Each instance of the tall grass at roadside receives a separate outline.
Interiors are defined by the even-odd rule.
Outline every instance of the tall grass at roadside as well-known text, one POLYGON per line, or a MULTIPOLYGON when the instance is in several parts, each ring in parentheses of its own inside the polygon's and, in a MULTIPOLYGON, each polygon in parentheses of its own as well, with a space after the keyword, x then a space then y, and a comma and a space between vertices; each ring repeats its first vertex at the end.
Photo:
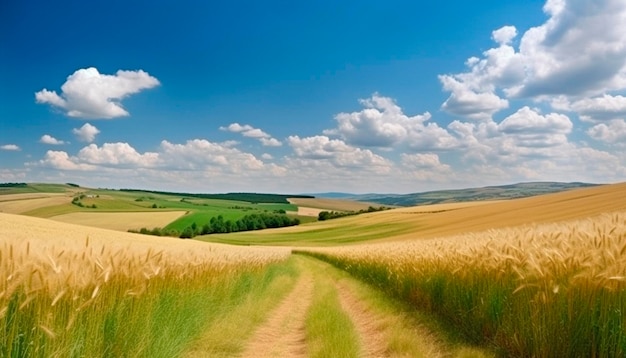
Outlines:
POLYGON ((557 357, 617 357, 626 355, 626 213, 621 212, 577 221, 502 229, 439 239, 334 248, 309 249, 303 252, 331 263, 374 285, 401 298, 422 309, 436 313, 460 329, 472 340, 495 346, 502 355, 510 356, 557 357))
POLYGON ((244 295, 251 281, 264 280, 270 266, 285 259, 290 253, 286 250, 229 248, 198 243, 184 244, 178 240, 169 249, 155 241, 158 251, 147 245, 134 247, 131 240, 126 248, 113 247, 101 242, 91 242, 87 237, 84 242, 71 246, 35 246, 26 241, 0 240, 0 357, 56 356, 61 357, 173 357, 178 355, 200 334, 202 329, 224 306, 233 305, 244 295))

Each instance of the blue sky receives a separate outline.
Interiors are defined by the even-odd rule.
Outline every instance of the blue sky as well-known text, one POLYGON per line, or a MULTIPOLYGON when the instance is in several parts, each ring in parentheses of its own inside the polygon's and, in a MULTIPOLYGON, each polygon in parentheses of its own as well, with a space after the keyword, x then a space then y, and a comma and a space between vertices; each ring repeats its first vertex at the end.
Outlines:
POLYGON ((0 182, 71 182, 93 187, 134 188, 202 192, 249 191, 295 193, 331 191, 399 193, 533 181, 581 181, 607 183, 626 180, 626 3, 621 0, 490 1, 423 3, 412 1, 307 2, 271 1, 90 2, 74 1, 1 2, 0 14, 0 182))

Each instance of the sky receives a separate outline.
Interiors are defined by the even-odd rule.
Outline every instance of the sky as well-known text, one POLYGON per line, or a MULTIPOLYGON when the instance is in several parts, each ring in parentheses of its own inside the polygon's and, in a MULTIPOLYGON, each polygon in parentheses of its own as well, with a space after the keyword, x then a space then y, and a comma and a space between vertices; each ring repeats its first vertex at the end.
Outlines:
POLYGON ((626 182, 626 2, 622 0, 503 0, 429 2, 407 1, 187 1, 33 1, 0 1, 0 182, 33 182, 74 183, 89 187, 145 189, 210 193, 229 192, 318 193, 322 192, 379 193, 406 193, 538 181, 626 182))

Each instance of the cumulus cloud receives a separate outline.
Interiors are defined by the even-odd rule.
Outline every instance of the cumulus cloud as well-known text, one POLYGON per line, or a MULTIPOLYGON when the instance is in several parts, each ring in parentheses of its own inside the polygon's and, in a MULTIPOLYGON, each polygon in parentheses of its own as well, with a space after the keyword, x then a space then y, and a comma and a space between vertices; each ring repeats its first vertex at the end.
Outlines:
POLYGON ((6 144, 0 146, 0 150, 11 151, 20 151, 21 149, 18 145, 12 144, 6 144))
POLYGON ((501 28, 492 32, 492 39, 496 42, 501 45, 506 45, 510 43, 517 35, 517 29, 513 26, 505 26, 501 28))
POLYGON ((625 144, 626 142, 626 121, 619 119, 621 120, 614 120, 607 123, 602 123, 594 126, 587 131, 587 134, 591 137, 597 140, 603 141, 608 143, 625 144))
POLYGON ((260 141, 263 146, 268 146, 273 147, 282 146, 282 142, 281 142, 262 130, 248 125, 241 125, 238 123, 233 123, 226 127, 220 127, 220 130, 227 131, 235 133, 239 133, 246 137, 257 139, 260 141))
POLYGON ((622 102, 618 97, 608 98, 605 93, 626 89, 626 3, 620 0, 592 1, 548 0, 543 11, 550 17, 545 23, 530 29, 521 35, 518 48, 514 48, 513 41, 518 32, 513 26, 506 26, 494 31, 491 38, 499 45, 484 52, 481 58, 473 57, 466 61, 467 72, 439 76, 444 90, 452 92, 441 108, 451 113, 473 119, 488 119, 496 112, 508 106, 507 98, 530 98, 538 100, 553 100, 560 96, 566 97, 552 103, 562 106, 571 98, 571 110, 582 110, 582 116, 599 117, 602 108, 608 109, 615 108, 607 102, 622 102), (580 102, 582 97, 597 97, 594 99, 580 102))
POLYGON ((543 9, 550 17, 545 24, 528 30, 521 40, 519 54, 526 66, 526 76, 520 86, 509 89, 512 95, 526 97, 561 94, 572 95, 592 95, 626 87, 626 3, 619 0, 596 1, 548 0, 543 9))
POLYGON ((38 162, 37 164, 44 167, 49 167, 55 169, 61 170, 76 171, 93 171, 97 169, 97 167, 89 164, 80 163, 79 159, 75 157, 71 157, 67 152, 61 151, 56 151, 48 150, 46 154, 43 159, 38 162))
POLYGON ((431 115, 427 112, 421 115, 407 116, 392 98, 382 96, 376 93, 370 98, 358 101, 365 108, 360 111, 348 113, 340 113, 335 116, 338 126, 337 128, 324 131, 324 134, 331 136, 338 136, 347 143, 355 146, 389 148, 401 145, 405 145, 417 150, 426 149, 448 149, 456 146, 455 139, 444 129, 440 127, 434 122, 429 122, 431 115))
POLYGON ((105 143, 99 148, 95 143, 83 148, 78 152, 77 157, 80 162, 94 165, 113 166, 150 167, 156 166, 159 162, 159 157, 158 153, 148 152, 141 154, 135 149, 127 143, 105 143))
POLYGON ((203 169, 209 167, 220 167, 224 170, 240 173, 246 170, 260 170, 264 168, 264 162, 250 153, 243 152, 235 148, 216 143, 203 139, 194 139, 182 144, 171 143, 165 140, 161 142, 160 149, 160 156, 168 167, 189 170, 194 170, 203 169))
POLYGON ((626 97, 619 95, 614 96, 606 94, 605 95, 591 98, 585 98, 571 102, 565 96, 559 96, 552 101, 552 107, 560 110, 577 112, 582 120, 588 122, 595 122, 619 119, 626 117, 626 97))
POLYGON ((20 169, 4 169, 0 168, 0 181, 5 182, 13 182, 22 181, 27 178, 26 172, 20 169))
POLYGON ((406 154, 401 154, 401 163, 408 171, 412 177, 418 180, 427 181, 447 182, 452 181, 453 171, 451 166, 440 162, 440 159, 438 155, 433 153, 428 153, 406 154))
POLYGON ((387 171, 391 166, 391 162, 369 150, 353 147, 338 139, 331 139, 326 136, 317 136, 301 138, 298 136, 290 136, 287 140, 289 144, 292 148, 296 157, 310 161, 324 161, 331 164, 336 167, 366 169, 374 171, 387 171))
POLYGON ((251 171, 262 171, 266 170, 275 173, 280 173, 282 169, 275 165, 265 163, 250 153, 243 152, 230 146, 201 139, 196 139, 181 143, 172 143, 163 139, 157 151, 141 153, 128 143, 105 143, 101 146, 91 144, 83 148, 75 155, 70 155, 66 152, 60 151, 48 151, 44 159, 34 164, 62 170, 81 170, 90 171, 98 169, 106 170, 117 169, 136 169, 179 172, 194 171, 200 173, 210 173, 214 175, 227 174, 235 174, 242 175, 251 171))
POLYGON ((95 68, 91 67, 84 69, 79 69, 69 76, 66 81, 61 87, 61 94, 45 89, 35 93, 36 103, 48 104, 64 111, 66 115, 72 117, 94 119, 108 119, 130 115, 122 106, 120 101, 128 96, 159 85, 159 81, 142 70, 134 71, 118 70, 115 75, 102 74, 95 68))
POLYGON ((493 114, 509 106, 509 102, 490 91, 478 92, 466 84, 451 76, 444 75, 439 77, 443 85, 444 90, 451 92, 450 97, 442 104, 441 108, 445 111, 452 114, 480 121, 487 121, 492 119, 493 114))
POLYGON ((47 134, 44 134, 40 139, 40 143, 52 145, 61 145, 65 144, 65 142, 61 140, 59 140, 47 134))
POLYGON ((100 132, 96 127, 88 123, 85 123, 82 127, 73 129, 73 133, 80 141, 89 143, 94 141, 97 134, 101 133, 100 132))
POLYGON ((497 127, 503 133, 514 139, 514 144, 523 147, 550 147, 568 143, 567 135, 572 131, 573 125, 569 118, 563 114, 552 113, 544 116, 528 107, 523 107, 513 114, 504 119, 497 127))

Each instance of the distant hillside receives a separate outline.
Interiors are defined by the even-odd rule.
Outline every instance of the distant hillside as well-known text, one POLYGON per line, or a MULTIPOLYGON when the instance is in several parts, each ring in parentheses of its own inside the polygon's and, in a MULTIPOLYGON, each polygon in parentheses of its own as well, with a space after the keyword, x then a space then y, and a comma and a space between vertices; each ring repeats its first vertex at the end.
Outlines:
MULTIPOLYGON (((598 184, 581 183, 575 182, 571 183, 551 182, 530 182, 507 185, 453 190, 445 190, 406 194, 369 194, 359 195, 341 194, 341 198, 353 200, 371 202, 392 206, 410 206, 471 201, 500 200, 527 197, 544 194, 559 192, 574 189, 595 186, 598 184)), ((333 197, 339 197, 336 193, 332 193, 333 197)), ((322 197, 326 194, 317 194, 316 196, 322 197)))
POLYGON ((79 187, 78 185, 69 183, 65 184, 34 183, 0 183, 0 195, 7 194, 15 194, 38 193, 61 193, 66 191, 69 189, 73 189, 79 187))
POLYGON ((313 198, 312 196, 302 195, 265 194, 263 193, 236 193, 214 194, 205 194, 183 193, 156 191, 145 190, 127 189, 120 189, 120 191, 133 192, 141 192, 158 194, 173 195, 195 198, 208 199, 213 199, 230 200, 254 203, 276 203, 285 204, 289 203, 287 199, 290 198, 313 198))

